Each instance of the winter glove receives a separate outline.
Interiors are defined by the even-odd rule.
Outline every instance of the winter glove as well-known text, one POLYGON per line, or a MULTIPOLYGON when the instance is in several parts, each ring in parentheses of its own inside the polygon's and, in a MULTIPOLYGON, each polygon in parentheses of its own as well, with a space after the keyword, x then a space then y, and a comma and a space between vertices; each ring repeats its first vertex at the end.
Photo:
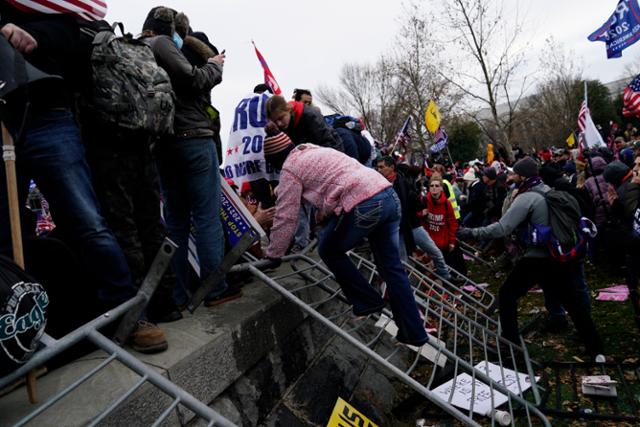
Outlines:
POLYGON ((468 228, 460 228, 456 233, 456 237, 461 240, 468 240, 474 237, 473 230, 474 229, 468 228))

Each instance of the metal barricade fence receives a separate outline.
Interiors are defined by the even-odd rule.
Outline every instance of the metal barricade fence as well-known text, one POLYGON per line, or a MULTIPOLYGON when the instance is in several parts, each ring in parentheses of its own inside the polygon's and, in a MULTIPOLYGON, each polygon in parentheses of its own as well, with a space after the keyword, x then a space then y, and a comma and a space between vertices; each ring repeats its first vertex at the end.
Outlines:
MULTIPOLYGON (((484 307, 473 294, 462 297, 452 286, 431 278, 412 266, 407 266, 418 307, 424 316, 426 328, 432 332, 430 342, 420 348, 411 348, 415 353, 406 364, 397 360, 406 347, 398 344, 390 354, 382 354, 379 345, 388 333, 394 330, 393 315, 386 309, 379 315, 369 315, 366 320, 355 319, 351 314, 351 308, 331 273, 322 263, 301 253, 282 258, 291 264, 292 271, 271 278, 259 269, 266 264, 261 261, 252 261, 233 268, 237 271, 248 271, 350 344, 368 358, 372 360, 448 414, 467 425, 478 426, 487 421, 494 425, 550 425, 549 421, 536 406, 541 400, 535 369, 539 366, 531 361, 523 341, 517 345, 499 336, 499 323, 483 313, 484 307), (414 376, 417 368, 426 371, 419 377, 427 380, 420 382, 414 376), (466 404, 460 404, 461 394, 465 392, 466 404), (329 306, 334 307, 324 314, 329 306)), ((350 257, 373 286, 378 286, 381 281, 373 263, 351 252, 350 257)))
POLYGON ((172 400, 171 404, 153 421, 149 425, 158 426, 180 407, 186 408, 210 426, 232 427, 236 425, 150 367, 97 331, 123 316, 125 317, 120 325, 119 332, 131 328, 131 319, 127 319, 127 314, 134 314, 135 320, 147 304, 175 251, 175 245, 169 239, 165 239, 139 292, 131 299, 57 340, 46 334, 41 338, 42 349, 36 352, 30 360, 14 372, 0 379, 0 390, 8 386, 25 375, 83 340, 88 340, 107 354, 107 358, 64 388, 48 398, 46 402, 36 407, 17 422, 14 426, 22 426, 31 423, 36 426, 38 417, 42 415, 56 403, 81 386, 114 361, 117 361, 140 377, 138 381, 99 413, 93 419, 88 425, 94 426, 104 420, 131 397, 146 383, 150 383, 172 400))

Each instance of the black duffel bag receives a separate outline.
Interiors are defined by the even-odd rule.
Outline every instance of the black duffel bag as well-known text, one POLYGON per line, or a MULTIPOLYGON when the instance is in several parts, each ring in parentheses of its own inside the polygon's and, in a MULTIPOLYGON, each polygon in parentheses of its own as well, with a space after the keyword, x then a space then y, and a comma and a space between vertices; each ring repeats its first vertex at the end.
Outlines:
POLYGON ((8 374, 27 362, 38 347, 38 343, 45 329, 47 318, 47 307, 49 303, 49 298, 43 287, 8 258, 0 255, 0 377, 8 374))

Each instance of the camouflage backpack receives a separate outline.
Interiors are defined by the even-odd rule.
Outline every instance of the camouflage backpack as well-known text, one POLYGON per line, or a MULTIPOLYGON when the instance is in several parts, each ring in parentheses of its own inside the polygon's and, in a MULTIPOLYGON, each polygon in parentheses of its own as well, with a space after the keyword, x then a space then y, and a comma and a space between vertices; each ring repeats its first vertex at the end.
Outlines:
POLYGON ((169 76, 156 62, 153 53, 148 45, 141 41, 135 39, 129 34, 125 35, 122 23, 115 23, 108 29, 103 29, 95 34, 92 44, 91 62, 93 83, 89 103, 93 117, 102 123, 126 129, 137 130, 159 135, 173 133, 173 128, 175 108, 174 97, 169 76), (117 37, 115 33, 115 27, 119 27, 123 36, 117 37))

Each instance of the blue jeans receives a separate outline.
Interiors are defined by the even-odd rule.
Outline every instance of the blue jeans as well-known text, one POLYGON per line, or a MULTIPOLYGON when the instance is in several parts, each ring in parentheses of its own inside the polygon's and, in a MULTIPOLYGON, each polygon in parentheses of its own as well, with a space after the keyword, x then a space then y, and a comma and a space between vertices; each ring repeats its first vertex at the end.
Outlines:
MULTIPOLYGON (((419 227, 412 230, 415 245, 429 256, 434 262, 436 269, 436 273, 441 277, 447 280, 451 278, 449 270, 444 257, 440 249, 435 244, 427 232, 423 227, 419 227)), ((408 258, 407 250, 403 236, 400 233, 399 238, 399 252, 401 260, 407 262, 408 258)))
POLYGON ((318 250, 322 259, 335 276, 349 302, 353 305, 354 315, 364 315, 381 311, 384 306, 384 301, 381 296, 363 276, 345 253, 358 244, 363 238, 368 237, 380 275, 386 283, 390 298, 390 303, 395 322, 399 329, 397 339, 402 342, 415 345, 421 345, 427 341, 427 335, 416 306, 415 300, 399 255, 399 238, 400 204, 396 194, 392 188, 388 188, 355 206, 352 211, 331 219, 320 233, 318 250))
MULTIPOLYGON (((212 138, 193 138, 177 140, 172 139, 160 142, 157 148, 157 159, 163 197, 165 204, 165 218, 168 236, 179 246, 172 261, 176 277, 176 286, 174 297, 177 304, 187 303, 187 280, 189 268, 187 259, 188 239, 191 223, 193 223, 196 246, 200 267, 200 276, 203 281, 217 269, 224 256, 224 236, 220 219, 220 179, 219 166, 214 144, 212 138)), ((213 290, 212 295, 222 293, 227 286, 223 282, 223 289, 213 290)))
MULTIPOLYGON (((123 253, 101 214, 98 202, 91 184, 91 179, 79 131, 69 110, 61 109, 42 113, 29 120, 20 140, 16 144, 19 196, 19 206, 24 206, 30 177, 34 180, 49 203, 52 216, 59 230, 74 247, 75 251, 86 267, 86 271, 93 275, 92 280, 96 287, 98 297, 105 308, 114 306, 134 296, 136 291, 132 283, 126 260, 123 253)), ((3 181, 0 191, 0 240, 3 252, 8 255, 11 251, 6 187, 3 181)), ((0 169, 4 177, 4 162, 0 169)))
POLYGON ((447 280, 451 277, 446 263, 442 253, 425 229, 420 226, 412 230, 413 235, 416 246, 428 255, 433 261, 436 268, 436 274, 447 280))
POLYGON ((309 244, 311 215, 313 210, 312 205, 302 200, 298 216, 298 224, 294 236, 294 244, 302 248, 306 248, 309 244))

